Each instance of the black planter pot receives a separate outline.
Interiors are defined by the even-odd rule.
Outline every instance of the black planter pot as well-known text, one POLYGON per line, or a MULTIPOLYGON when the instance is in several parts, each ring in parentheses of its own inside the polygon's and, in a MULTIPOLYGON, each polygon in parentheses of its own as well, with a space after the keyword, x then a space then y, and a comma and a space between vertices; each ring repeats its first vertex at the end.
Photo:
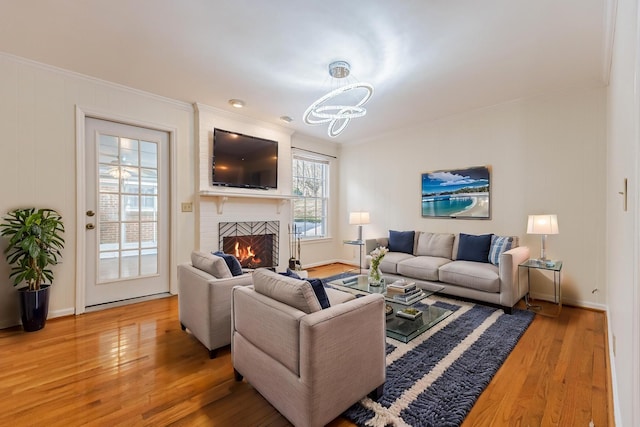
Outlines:
POLYGON ((44 328, 48 313, 50 285, 42 285, 40 289, 35 291, 24 288, 18 290, 20 305, 21 318, 24 331, 29 332, 37 331, 44 328))

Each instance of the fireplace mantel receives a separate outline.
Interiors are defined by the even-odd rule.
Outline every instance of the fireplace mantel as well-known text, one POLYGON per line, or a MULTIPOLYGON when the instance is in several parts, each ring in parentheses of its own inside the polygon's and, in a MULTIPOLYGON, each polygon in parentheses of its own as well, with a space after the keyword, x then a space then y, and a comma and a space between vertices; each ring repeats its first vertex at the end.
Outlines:
POLYGON ((210 190, 201 190, 198 194, 202 197, 210 197, 216 199, 218 214, 223 214, 224 208, 224 204, 231 198, 242 198, 265 199, 273 200, 277 202, 277 213, 280 214, 282 206, 289 201, 296 198, 297 196, 268 193, 247 193, 210 190))

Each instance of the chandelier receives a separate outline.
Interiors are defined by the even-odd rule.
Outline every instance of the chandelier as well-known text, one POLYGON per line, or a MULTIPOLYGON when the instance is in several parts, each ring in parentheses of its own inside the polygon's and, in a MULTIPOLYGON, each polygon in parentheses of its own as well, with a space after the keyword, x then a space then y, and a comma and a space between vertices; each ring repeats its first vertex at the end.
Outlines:
MULTIPOLYGON (((362 117, 366 114, 366 109, 362 107, 370 98, 373 93, 373 87, 371 84, 362 82, 353 82, 355 83, 346 84, 331 91, 317 100, 308 107, 303 116, 304 122, 310 125, 314 125, 328 123, 328 135, 333 138, 340 134, 346 127, 349 123, 351 119, 362 117)), ((345 61, 336 61, 329 64, 329 73, 333 79, 343 79, 349 76, 350 72, 350 64, 345 61)))

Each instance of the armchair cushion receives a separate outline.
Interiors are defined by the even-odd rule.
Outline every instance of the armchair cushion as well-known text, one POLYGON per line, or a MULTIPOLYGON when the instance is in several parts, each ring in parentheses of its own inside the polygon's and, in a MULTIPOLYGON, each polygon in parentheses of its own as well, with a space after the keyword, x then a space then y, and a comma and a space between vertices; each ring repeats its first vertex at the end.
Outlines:
POLYGON ((253 282, 256 293, 257 292, 309 314, 321 310, 322 308, 310 283, 306 281, 284 276, 266 269, 260 269, 254 270, 253 277, 253 282))
POLYGON ((223 258, 229 269, 233 277, 234 276, 239 276, 243 274, 242 266, 238 260, 234 255, 228 254, 221 251, 217 251, 212 254, 223 258))
POLYGON ((194 267, 205 272, 218 279, 229 278, 233 277, 229 268, 223 258, 215 255, 196 251, 191 252, 191 262, 194 267))
MULTIPOLYGON (((320 279, 315 278, 307 279, 307 280, 311 285, 321 307, 323 309, 330 307, 330 302, 324 287, 324 285, 320 279)), ((305 280, 296 273, 289 268, 287 268, 286 272, 279 273, 281 275, 301 280, 305 280)))

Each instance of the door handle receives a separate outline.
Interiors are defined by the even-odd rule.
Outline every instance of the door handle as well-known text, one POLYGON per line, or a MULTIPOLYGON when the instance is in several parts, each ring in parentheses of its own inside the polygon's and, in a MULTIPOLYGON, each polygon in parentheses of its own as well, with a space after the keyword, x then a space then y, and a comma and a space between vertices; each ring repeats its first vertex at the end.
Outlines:
POLYGON ((91 217, 95 216, 95 212, 91 210, 88 210, 86 213, 87 216, 91 217))
POLYGON ((89 223, 87 224, 86 225, 86 229, 89 230, 93 230, 95 227, 93 223, 89 223))

